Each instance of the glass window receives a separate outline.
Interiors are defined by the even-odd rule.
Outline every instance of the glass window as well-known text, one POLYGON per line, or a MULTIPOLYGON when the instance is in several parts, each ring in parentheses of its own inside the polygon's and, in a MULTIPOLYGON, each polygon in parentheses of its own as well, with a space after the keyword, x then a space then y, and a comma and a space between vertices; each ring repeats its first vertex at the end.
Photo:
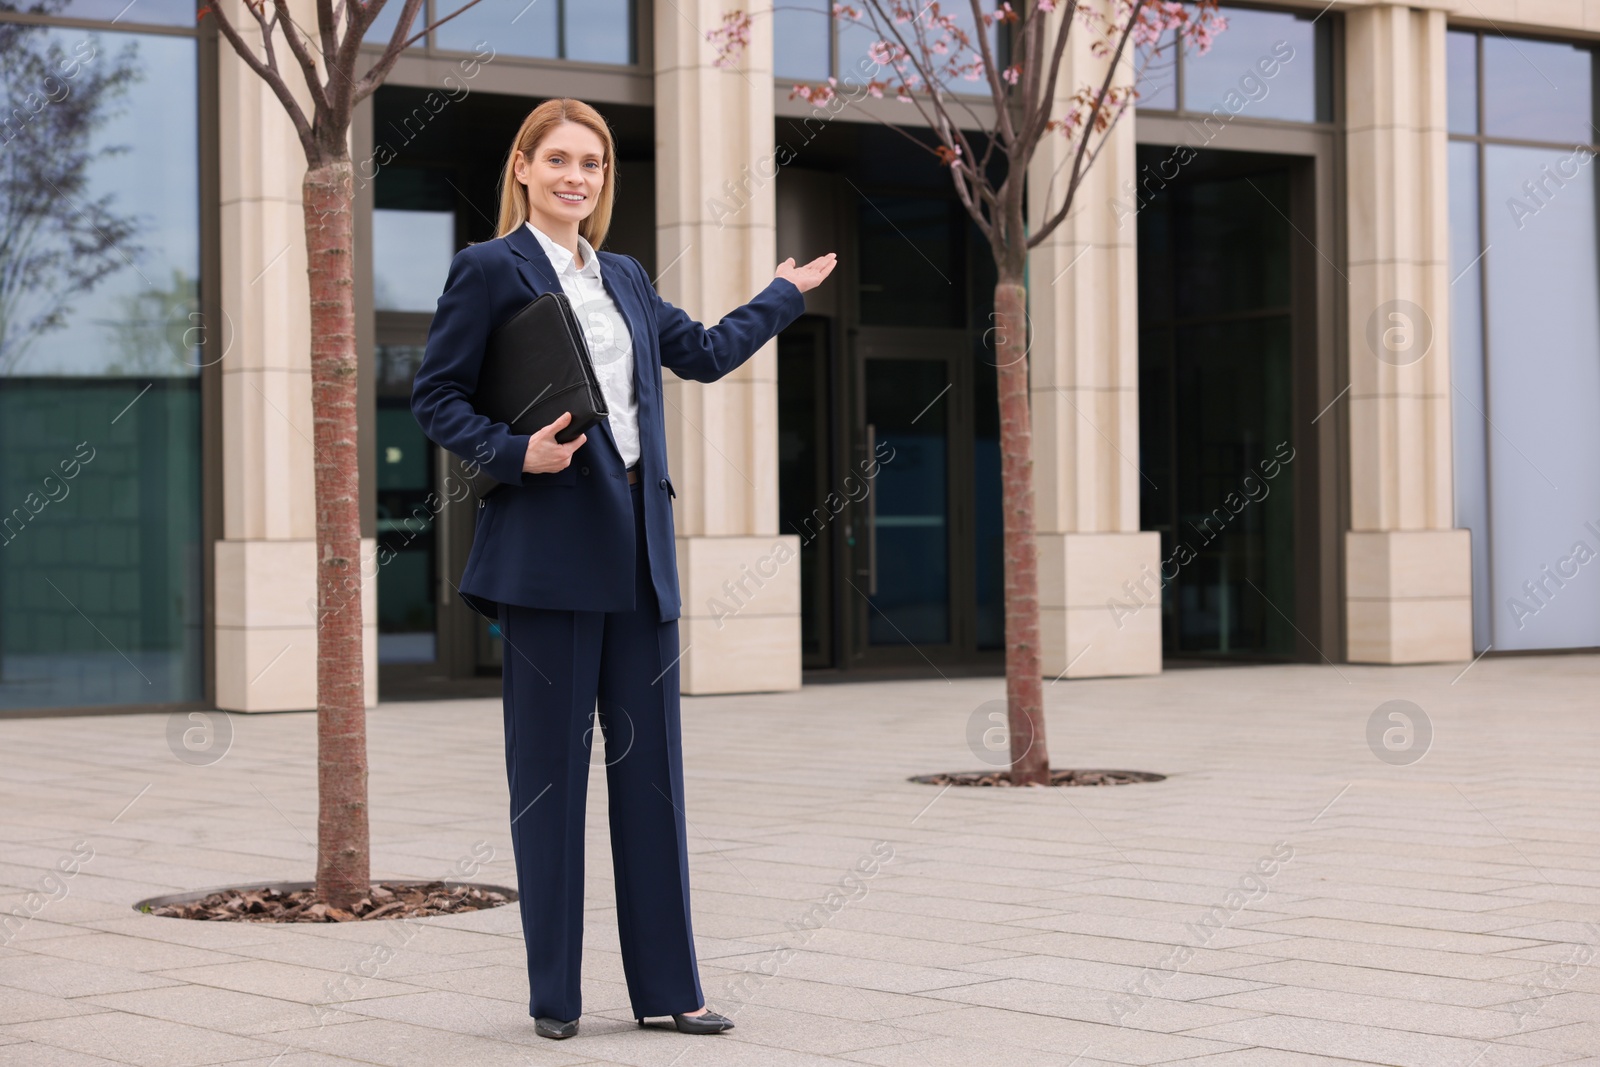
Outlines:
POLYGON ((1484 160, 1488 367, 1486 383, 1496 440, 1489 451, 1494 553, 1490 561, 1497 598, 1495 628, 1497 649, 1600 646, 1600 582, 1563 588, 1546 582, 1544 567, 1557 568, 1579 539, 1600 552, 1600 541, 1585 525, 1600 516, 1600 274, 1597 270, 1594 167, 1579 164, 1571 150, 1487 145, 1484 160))
POLYGON ((564 4, 564 58, 598 63, 629 64, 635 61, 632 48, 634 35, 627 29, 632 25, 630 0, 581 0, 564 4))
MULTIPOLYGON (((435 48, 471 52, 482 42, 490 42, 497 54, 545 58, 559 58, 558 33, 559 12, 557 3, 523 0, 481 0, 441 26, 434 33, 435 48)), ((435 0, 436 17, 441 19, 453 12, 460 11, 464 5, 456 0, 435 0)))
POLYGON ((1147 45, 1137 46, 1135 68, 1138 73, 1138 90, 1137 107, 1149 110, 1177 110, 1177 45, 1174 33, 1164 34, 1157 53, 1156 46, 1147 45))
POLYGON ((1483 35, 1483 89, 1485 134, 1506 138, 1588 144, 1594 141, 1592 90, 1593 53, 1587 48, 1569 44, 1510 38, 1493 33, 1483 35))
POLYGON ((40 110, 11 118, 6 152, 0 155, 0 403, 0 707, 79 706, 200 700, 202 639, 199 367, 221 355, 199 322, 199 223, 197 59, 195 38, 8 24, 3 80, 12 100, 17 86, 63 85, 40 110))
POLYGON ((1330 95, 1324 88, 1327 67, 1322 57, 1330 24, 1309 15, 1228 7, 1223 10, 1228 24, 1203 56, 1191 48, 1181 58, 1184 110, 1209 113, 1217 109, 1234 116, 1307 122, 1331 120, 1330 95))
POLYGON ((0 0, 0 11, 55 15, 82 19, 112 21, 124 24, 135 24, 139 23, 193 27, 196 17, 196 5, 194 0, 62 0, 47 7, 42 3, 19 4, 11 0, 0 0))
POLYGON ((932 197, 876 194, 861 199, 857 209, 860 322, 865 325, 961 328, 966 325, 964 301, 959 298, 964 284, 961 223, 968 215, 957 201, 932 197))
POLYGON ((373 268, 375 309, 382 311, 405 311, 434 312, 456 248, 454 211, 418 211, 375 208, 373 212, 373 268))
MULTIPOLYGON (((556 58, 607 64, 628 65, 636 62, 634 4, 629 0, 482 0, 469 7, 461 0, 433 0, 434 19, 443 19, 459 11, 434 32, 434 48, 456 51, 474 51, 487 42, 497 54, 541 58, 556 58)), ((368 32, 367 43, 376 41, 376 30, 368 32)), ((393 7, 402 0, 388 0, 393 7)))
MULTIPOLYGON (((831 72, 830 59, 831 22, 828 15, 831 0, 795 0, 774 7, 774 67, 776 78, 815 81, 825 80, 831 72)), ((845 80, 858 83, 866 79, 851 75, 847 69, 845 80)))
MULTIPOLYGON (((836 74, 842 81, 859 83, 873 77, 898 85, 901 74, 890 66, 873 73, 876 68, 869 55, 870 44, 879 40, 895 40, 892 30, 886 35, 874 29, 872 17, 865 5, 857 5, 862 12, 861 21, 842 18, 835 19, 838 42, 836 74)), ((980 46, 971 4, 963 3, 941 5, 941 12, 950 16, 967 36, 970 47, 964 48, 957 43, 954 35, 933 27, 924 27, 925 38, 930 45, 942 40, 948 40, 951 55, 934 57, 942 68, 954 57, 958 63, 964 64, 977 58, 980 46)), ((976 80, 957 78, 947 83, 951 90, 958 93, 989 95, 989 90, 980 75, 976 80)), ((992 22, 985 30, 992 55, 999 64, 1006 61, 1005 53, 1000 49, 999 22, 992 22)), ((915 30, 906 25, 899 25, 900 34, 909 47, 916 48, 915 30)), ((906 76, 914 74, 914 67, 907 63, 906 76)))
MULTIPOLYGON (((400 13, 404 6, 404 0, 388 0, 385 4, 363 38, 363 45, 387 45, 393 34, 400 13)), ((408 38, 414 36, 427 25, 428 15, 427 3, 425 3, 413 19, 407 34, 408 38)), ((426 43, 424 38, 412 44, 411 48, 421 48, 426 43)))
POLYGON ((1484 103, 1484 133, 1452 132, 1450 151, 1452 265, 1451 306, 1457 523, 1473 532, 1474 639, 1479 649, 1522 650, 1600 646, 1600 584, 1577 580, 1578 569, 1600 551, 1600 411, 1600 224, 1596 218, 1595 133, 1589 128, 1592 52, 1576 46, 1457 31, 1483 50, 1478 79, 1451 71, 1452 114, 1465 112, 1460 96, 1484 103))
POLYGON ((1478 129, 1477 94, 1478 35, 1472 32, 1450 31, 1446 36, 1448 130, 1453 133, 1476 133, 1478 129))
POLYGON ((1479 223, 1478 163, 1479 147, 1471 142, 1455 141, 1449 144, 1449 207, 1451 242, 1451 294, 1450 341, 1454 454, 1455 515, 1457 527, 1469 529, 1474 543, 1472 578, 1475 650, 1490 645, 1490 601, 1486 552, 1475 550, 1488 544, 1487 456, 1482 319, 1482 246, 1479 223))

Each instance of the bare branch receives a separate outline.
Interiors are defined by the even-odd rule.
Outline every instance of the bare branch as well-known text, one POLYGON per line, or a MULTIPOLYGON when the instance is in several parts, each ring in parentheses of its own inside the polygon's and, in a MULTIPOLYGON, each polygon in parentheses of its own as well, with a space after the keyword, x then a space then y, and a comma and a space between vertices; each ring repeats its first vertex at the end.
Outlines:
POLYGON ((1061 208, 1030 240, 1030 246, 1035 245, 1053 231, 1067 215, 1084 171, 1083 161, 1095 125, 1100 119, 1111 84, 1117 73, 1126 44, 1138 20, 1138 15, 1147 0, 1133 0, 1132 9, 1108 64, 1105 76, 1088 115, 1085 119, 1083 135, 1079 143, 1070 180, 1061 208))
MULTIPOLYGON (((278 16, 274 21, 283 23, 283 31, 290 50, 300 67, 313 101, 313 116, 326 111, 329 104, 325 87, 318 72, 315 60, 301 35, 303 31, 296 26, 286 0, 272 0, 278 16)), ((269 57, 271 53, 270 36, 265 36, 269 57)), ((319 0, 320 5, 328 0, 319 0)))
POLYGON ((210 13, 216 18, 219 30, 241 58, 268 86, 284 107, 309 160, 314 158, 315 146, 311 124, 279 72, 270 47, 271 23, 264 18, 261 8, 264 0, 245 0, 245 4, 261 25, 267 60, 263 62, 255 56, 250 46, 245 42, 221 8, 221 0, 217 0, 200 11, 200 16, 210 13))
MULTIPOLYGON (((404 30, 410 26, 422 4, 422 0, 405 0, 405 4, 397 21, 393 36, 382 54, 356 84, 351 103, 358 103, 374 92, 383 82, 404 51, 414 43, 425 38, 427 34, 476 5, 481 0, 471 0, 458 10, 419 31, 408 38, 404 38, 404 30)), ((386 0, 374 0, 373 7, 373 19, 386 0)))

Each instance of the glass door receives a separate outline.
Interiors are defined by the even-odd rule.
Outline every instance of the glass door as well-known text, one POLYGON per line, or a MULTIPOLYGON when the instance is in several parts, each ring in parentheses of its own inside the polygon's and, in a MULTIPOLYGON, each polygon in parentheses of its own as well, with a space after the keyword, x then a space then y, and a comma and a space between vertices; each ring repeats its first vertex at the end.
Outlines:
MULTIPOLYGON (((1139 216, 1140 416, 1143 527, 1161 533, 1163 644, 1167 657, 1290 658, 1296 651, 1295 485, 1304 463, 1296 463, 1293 425, 1298 276, 1291 253, 1291 169, 1282 158, 1204 152, 1177 182, 1150 200, 1139 216)), ((1162 149, 1141 146, 1140 157, 1160 158, 1162 149)))

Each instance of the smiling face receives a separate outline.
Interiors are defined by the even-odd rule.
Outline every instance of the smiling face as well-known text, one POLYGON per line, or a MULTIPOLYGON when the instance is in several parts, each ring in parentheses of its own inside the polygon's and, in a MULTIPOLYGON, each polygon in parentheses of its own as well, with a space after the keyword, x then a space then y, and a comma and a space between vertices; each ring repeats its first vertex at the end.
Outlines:
POLYGON ((605 181, 605 145, 599 136, 587 127, 573 122, 563 122, 548 132, 529 158, 518 151, 514 159, 515 176, 527 189, 529 218, 536 227, 553 237, 576 235, 578 223, 594 211, 605 181))

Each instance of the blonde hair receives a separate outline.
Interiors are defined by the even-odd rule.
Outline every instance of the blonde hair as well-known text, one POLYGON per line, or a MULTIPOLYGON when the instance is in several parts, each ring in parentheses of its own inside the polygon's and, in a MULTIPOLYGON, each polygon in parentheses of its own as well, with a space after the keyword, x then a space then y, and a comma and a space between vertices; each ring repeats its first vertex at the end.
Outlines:
POLYGON ((500 207, 497 237, 503 237, 528 221, 527 188, 517 180, 514 168, 516 153, 519 149, 530 162, 542 140, 561 124, 570 122, 588 128, 598 136, 604 145, 603 166, 603 183, 594 211, 579 223, 579 233, 596 250, 600 250, 609 227, 617 183, 615 149, 609 126, 599 112, 585 102, 569 98, 554 98, 545 101, 532 110, 523 121, 508 151, 500 185, 500 207))

